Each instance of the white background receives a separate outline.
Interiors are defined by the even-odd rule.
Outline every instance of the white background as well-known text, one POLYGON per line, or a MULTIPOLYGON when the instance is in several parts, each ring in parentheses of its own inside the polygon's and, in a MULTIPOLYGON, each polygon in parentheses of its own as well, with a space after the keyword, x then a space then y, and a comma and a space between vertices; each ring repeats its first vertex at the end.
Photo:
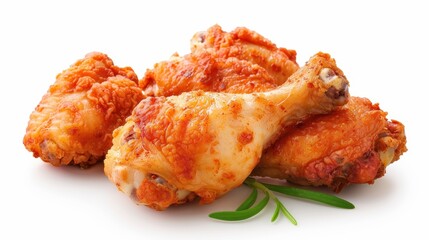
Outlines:
POLYGON ((428 206, 427 201, 428 144, 427 115, 429 68, 428 8, 423 2, 411 1, 337 1, 218 1, 145 1, 73 1, 34 1, 1 1, 0 5, 1 157, 0 239, 19 239, 33 237, 37 239, 161 239, 218 239, 222 238, 263 239, 371 239, 428 238, 427 227, 428 206), (388 167, 387 174, 372 185, 351 186, 338 195, 356 204, 355 210, 344 210, 284 197, 280 197, 299 223, 295 227, 283 217, 273 224, 269 221, 273 209, 272 205, 254 219, 237 223, 218 222, 206 217, 210 212, 235 208, 250 191, 244 187, 237 189, 210 205, 200 206, 196 203, 159 212, 134 204, 103 176, 102 164, 87 170, 66 167, 56 168, 34 158, 25 150, 22 141, 29 116, 58 73, 91 51, 100 51, 109 55, 118 66, 131 66, 140 77, 158 61, 167 59, 173 53, 185 54, 189 52, 189 41, 195 32, 207 29, 214 24, 220 24, 227 32, 239 26, 244 26, 256 31, 280 46, 297 50, 299 64, 303 65, 309 57, 319 51, 330 53, 351 82, 351 95, 367 97, 389 113, 388 117, 405 123, 409 150, 399 161, 388 167))

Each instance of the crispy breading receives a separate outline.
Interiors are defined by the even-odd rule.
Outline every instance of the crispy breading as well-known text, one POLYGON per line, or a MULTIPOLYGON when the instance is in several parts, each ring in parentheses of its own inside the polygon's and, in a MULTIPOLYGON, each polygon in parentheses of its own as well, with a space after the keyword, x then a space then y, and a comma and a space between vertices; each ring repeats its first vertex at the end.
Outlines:
POLYGON ((381 110, 378 104, 372 104, 367 98, 350 97, 350 102, 329 114, 316 116, 294 127, 273 144, 270 148, 265 151, 258 166, 254 170, 252 175, 284 179, 302 185, 327 186, 338 192, 345 186, 352 183, 373 183, 375 179, 384 175, 387 166, 398 159, 407 150, 405 133, 403 124, 394 120, 390 121, 386 119, 387 113, 381 110))
POLYGON ((141 90, 137 85, 138 78, 130 67, 121 68, 114 65, 112 60, 105 54, 95 52, 86 55, 83 59, 79 60, 69 68, 58 74, 54 83, 31 114, 23 141, 26 148, 33 153, 34 157, 39 157, 43 160, 56 166, 63 165, 79 165, 83 167, 93 164, 103 159, 111 145, 113 130, 124 123, 126 117, 130 115, 132 110, 143 97, 141 90))
POLYGON ((191 49, 193 53, 203 49, 210 52, 220 58, 224 58, 225 59, 233 57, 241 60, 245 60, 258 65, 267 70, 268 73, 276 80, 276 84, 280 85, 288 79, 293 73, 299 69, 299 66, 296 62, 296 51, 294 50, 278 47, 268 39, 256 32, 244 27, 238 27, 230 32, 226 32, 218 25, 214 25, 205 31, 196 33, 191 40, 191 49))
POLYGON ((244 92, 255 92, 266 91, 284 83, 299 67, 296 61, 296 51, 278 47, 273 43, 259 34, 244 27, 238 28, 230 32, 224 32, 219 25, 214 25, 204 32, 196 33, 191 40, 191 53, 182 57, 177 54, 173 55, 169 60, 156 63, 152 69, 148 69, 144 77, 139 82, 139 86, 150 96, 166 96, 177 95, 183 92, 194 90, 237 93, 244 92))
POLYGON ((160 62, 155 64, 153 69, 148 69, 143 77, 139 82, 139 86, 144 89, 147 95, 154 96, 165 96, 178 95, 184 92, 195 90, 200 90, 218 92, 243 93, 244 92, 260 92, 276 87, 278 81, 271 76, 265 69, 248 61, 235 58, 221 58, 214 55, 207 51, 201 50, 181 57, 177 55, 172 56, 169 60, 160 62))

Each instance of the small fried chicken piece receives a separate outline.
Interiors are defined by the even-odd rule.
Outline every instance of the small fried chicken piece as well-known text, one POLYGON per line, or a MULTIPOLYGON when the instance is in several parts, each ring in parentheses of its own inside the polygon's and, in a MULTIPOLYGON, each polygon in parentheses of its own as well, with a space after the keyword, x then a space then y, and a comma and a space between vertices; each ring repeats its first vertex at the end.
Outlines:
POLYGON ((198 91, 186 92, 178 96, 162 97, 148 97, 138 104, 125 124, 114 131, 113 145, 106 156, 105 163, 105 174, 120 190, 133 198, 136 202, 161 211, 173 204, 179 204, 187 202, 198 196, 201 203, 209 203, 242 184, 259 161, 263 150, 276 139, 285 127, 294 125, 314 114, 327 113, 337 106, 346 103, 348 96, 348 82, 329 55, 320 53, 310 59, 306 65, 293 75, 287 83, 271 91, 247 94, 219 93, 198 91), (325 71, 331 72, 330 77, 326 78, 325 71))
POLYGON ((191 48, 193 53, 203 48, 220 58, 226 58, 234 57, 243 60, 249 61, 262 67, 276 80, 276 84, 279 85, 283 84, 291 75, 299 69, 299 66, 296 62, 296 51, 283 48, 278 48, 274 43, 255 32, 244 27, 239 27, 230 32, 224 32, 219 25, 214 25, 204 32, 199 32, 194 35, 191 41, 191 48))
POLYGON ((384 175, 387 166, 398 159, 406 150, 406 138, 403 124, 394 120, 390 121, 386 119, 387 112, 381 111, 378 104, 372 104, 367 98, 350 97, 349 103, 326 115, 316 116, 293 128, 284 135, 272 146, 265 151, 258 166, 254 170, 252 175, 283 179, 303 185, 322 186, 327 186, 337 192, 350 183, 373 183, 375 179, 384 175))
POLYGON ((137 85, 137 76, 130 67, 120 68, 114 65, 111 59, 105 54, 95 52, 86 55, 83 59, 79 60, 68 69, 57 75, 55 83, 51 86, 36 108, 31 114, 23 141, 26 148, 36 157, 40 157, 43 161, 48 162, 55 166, 64 165, 78 165, 85 167, 103 159, 112 144, 112 134, 113 130, 124 123, 126 117, 130 115, 132 110, 143 97, 141 90, 137 85))
POLYGON ((164 96, 179 95, 180 93, 195 90, 200 90, 218 92, 240 93, 249 92, 260 92, 277 87, 277 81, 263 68, 248 61, 235 58, 219 58, 202 49, 202 50, 188 54, 183 57, 176 55, 172 56, 168 61, 163 61, 156 64, 153 69, 147 70, 145 76, 139 81, 139 85, 145 92, 149 96, 164 96))

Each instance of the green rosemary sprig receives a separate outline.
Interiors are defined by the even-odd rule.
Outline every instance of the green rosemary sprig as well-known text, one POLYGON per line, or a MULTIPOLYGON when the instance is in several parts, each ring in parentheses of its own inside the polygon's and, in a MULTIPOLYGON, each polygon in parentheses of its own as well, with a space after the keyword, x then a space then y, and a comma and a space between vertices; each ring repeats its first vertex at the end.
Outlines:
POLYGON ((253 189, 251 193, 235 211, 222 211, 209 214, 209 217, 220 220, 229 221, 236 221, 248 219, 260 213, 267 205, 270 199, 272 199, 276 205, 276 207, 271 219, 272 222, 277 221, 280 211, 292 224, 297 225, 297 222, 279 199, 275 195, 272 191, 291 196, 310 200, 341 208, 350 209, 354 208, 353 204, 345 200, 332 195, 309 190, 306 190, 293 187, 277 185, 259 182, 255 179, 250 177, 245 180, 245 184, 253 189), (265 197, 255 205, 258 195, 258 189, 265 193, 265 197))
POLYGON ((274 185, 265 183, 261 183, 265 186, 270 190, 277 192, 282 193, 286 195, 307 199, 315 201, 336 207, 340 208, 351 209, 356 208, 353 204, 347 201, 336 196, 319 192, 292 187, 286 186, 274 185))

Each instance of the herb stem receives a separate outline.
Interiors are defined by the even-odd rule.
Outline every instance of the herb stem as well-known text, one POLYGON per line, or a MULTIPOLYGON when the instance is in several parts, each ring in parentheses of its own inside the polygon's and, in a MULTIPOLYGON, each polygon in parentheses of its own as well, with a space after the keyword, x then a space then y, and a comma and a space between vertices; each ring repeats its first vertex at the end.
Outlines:
POLYGON ((307 199, 323 203, 340 208, 351 209, 356 208, 353 204, 345 200, 340 198, 333 195, 318 192, 314 191, 285 186, 274 185, 265 183, 260 183, 267 188, 273 191, 285 194, 286 195, 307 199))
POLYGON ((270 199, 271 199, 277 204, 271 219, 272 222, 276 221, 280 213, 281 212, 292 224, 297 225, 297 221, 273 192, 283 193, 283 194, 300 198, 307 199, 323 203, 340 208, 353 209, 354 205, 347 201, 333 195, 307 190, 286 186, 276 185, 260 182, 253 178, 248 177, 243 183, 252 188, 252 192, 240 205, 235 211, 222 211, 209 214, 209 217, 220 220, 229 221, 236 221, 248 219, 256 215, 266 207, 270 199), (255 203, 258 197, 258 189, 265 193, 265 197, 255 205, 255 203))
POLYGON ((284 216, 287 217, 292 224, 297 225, 297 221, 296 220, 281 202, 274 194, 272 191, 263 184, 259 182, 254 179, 251 179, 254 181, 245 181, 246 184, 251 184, 251 186, 252 186, 259 189, 263 191, 272 199, 273 199, 276 204, 276 209, 272 218, 272 221, 275 221, 277 219, 278 215, 278 213, 276 213, 277 210, 278 212, 277 208, 280 209, 284 216))

